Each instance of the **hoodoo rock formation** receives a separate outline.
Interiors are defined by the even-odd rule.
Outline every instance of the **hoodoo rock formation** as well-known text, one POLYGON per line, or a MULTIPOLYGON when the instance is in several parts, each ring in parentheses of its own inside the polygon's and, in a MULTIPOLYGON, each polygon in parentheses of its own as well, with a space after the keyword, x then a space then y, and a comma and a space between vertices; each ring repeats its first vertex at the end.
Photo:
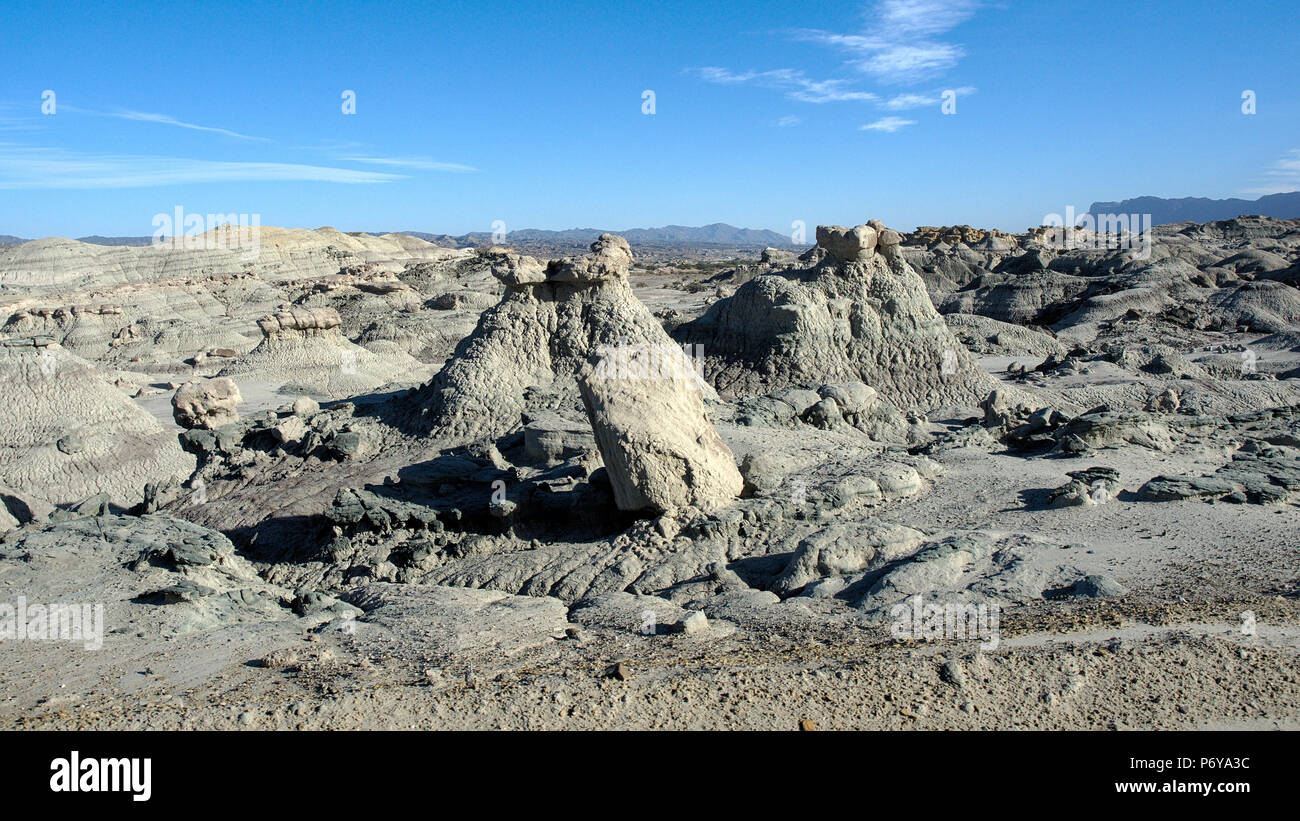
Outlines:
MULTIPOLYGON (((545 265, 533 258, 494 248, 485 252, 494 273, 508 288, 501 302, 484 312, 475 331, 461 342, 441 372, 413 396, 412 422, 417 429, 462 441, 487 436, 496 436, 522 427, 524 410, 547 410, 577 397, 576 375, 593 356, 605 350, 641 347, 664 351, 677 347, 654 316, 634 295, 626 277, 633 258, 628 243, 622 238, 605 233, 591 246, 592 254, 552 260, 545 265)), ((707 399, 715 395, 707 385, 699 386, 707 399)))
POLYGON ((106 663, 27 641, 0 655, 0 679, 18 683, 0 717, 34 726, 70 711, 134 723, 143 688, 165 687, 165 679, 121 679, 142 658, 199 684, 153 722, 235 721, 227 701, 260 720, 352 722, 355 707, 405 725, 486 708, 483 721, 552 720, 603 726, 671 687, 670 709, 726 723, 754 712, 730 709, 787 674, 781 691, 827 710, 809 716, 848 726, 855 706, 871 721, 995 726, 1034 720, 1093 726, 1111 720, 1114 683, 1132 684, 1134 660, 1148 657, 1151 682, 1135 703, 1165 704, 1147 722, 1178 727, 1225 721, 1295 722, 1294 649, 1238 633, 1223 616, 1254 607, 1270 631, 1294 621, 1294 523, 1300 505, 1300 221, 1248 217, 1216 224, 1156 226, 1150 250, 1053 246, 1045 234, 923 227, 910 236, 875 222, 818 228, 815 249, 772 249, 740 261, 677 249, 666 262, 605 233, 583 254, 546 261, 503 248, 441 249, 396 237, 266 230, 262 256, 245 267, 231 252, 115 250, 55 239, 0 250, 0 586, 25 591, 28 600, 106 602, 106 663), (937 636, 923 654, 934 669, 915 676, 917 645, 895 633, 903 612, 1014 614, 1005 624, 1072 634, 1064 648, 1012 641, 994 652, 937 636), (1167 629, 1097 639, 1098 625, 1150 611, 1169 619, 1167 629), (1149 696, 1182 669, 1189 714, 1149 696), (1226 660, 1251 674, 1235 698, 1211 682, 1226 660), (320 710, 286 705, 286 685, 304 697, 319 684, 320 710), (894 688, 893 707, 864 703, 854 693, 894 688))
POLYGON ((790 386, 813 386, 834 382, 861 381, 875 388, 884 399, 902 410, 928 410, 941 405, 975 405, 996 386, 954 336, 932 304, 922 280, 899 252, 900 234, 874 221, 857 227, 818 226, 816 247, 800 257, 805 267, 759 275, 740 286, 732 296, 718 301, 701 318, 681 326, 676 334, 680 341, 704 346, 706 378, 724 395, 762 394, 790 386))
POLYGON ((340 331, 341 319, 336 309, 292 307, 257 320, 264 339, 255 349, 220 371, 222 376, 256 374, 273 379, 286 393, 311 393, 330 399, 343 398, 365 392, 400 378, 418 365, 414 358, 403 352, 394 350, 382 357, 348 340, 340 331))

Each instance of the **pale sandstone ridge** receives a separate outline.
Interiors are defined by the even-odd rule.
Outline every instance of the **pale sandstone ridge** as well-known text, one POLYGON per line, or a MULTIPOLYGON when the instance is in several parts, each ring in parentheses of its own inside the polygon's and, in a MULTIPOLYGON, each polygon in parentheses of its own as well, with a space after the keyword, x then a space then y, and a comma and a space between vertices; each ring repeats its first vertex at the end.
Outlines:
POLYGON ((278 383, 283 392, 313 394, 329 399, 339 399, 366 392, 401 379, 419 367, 419 362, 405 352, 394 349, 385 350, 383 356, 353 343, 342 334, 340 316, 334 308, 319 307, 307 308, 294 306, 259 319, 257 323, 264 337, 255 349, 219 371, 222 376, 252 375, 278 383))
POLYGON ((391 234, 380 236, 343 233, 331 228, 312 230, 262 226, 258 232, 255 246, 247 236, 238 240, 217 230, 193 239, 198 247, 142 246, 100 246, 63 238, 46 238, 0 250, 0 285, 19 285, 35 292, 147 282, 187 275, 216 276, 238 274, 255 269, 263 279, 274 280, 335 274, 345 265, 371 262, 399 268, 407 261, 436 261, 465 256, 465 252, 442 248, 414 237, 391 234))
POLYGON ((259 319, 258 325, 265 338, 279 338, 296 332, 327 331, 338 328, 342 323, 337 311, 331 308, 303 308, 293 307, 259 319))
POLYGON ((44 337, 8 338, 0 345, 0 377, 7 389, 5 401, 0 402, 0 483, 56 504, 73 503, 103 492, 113 502, 123 506, 139 503, 145 483, 187 478, 193 470, 195 460, 181 449, 174 436, 164 430, 162 424, 108 382, 93 366, 44 337))
POLYGON ((484 302, 495 303, 497 284, 471 250, 452 250, 400 235, 345 234, 331 229, 291 230, 262 226, 256 248, 220 247, 224 236, 206 235, 193 248, 101 246, 55 238, 35 241, 0 250, 0 337, 48 335, 72 353, 101 365, 176 381, 171 375, 214 376, 226 362, 215 361, 247 354, 263 337, 256 320, 286 308, 334 308, 340 312, 342 334, 384 357, 394 345, 419 360, 420 366, 396 356, 402 382, 426 380, 429 366, 443 362, 458 340, 471 331, 484 302))
MULTIPOLYGON (((631 378, 610 368, 615 355, 599 356, 579 373, 578 381, 584 404, 613 488, 616 504, 621 510, 670 510, 692 506, 708 512, 728 505, 739 495, 744 485, 733 455, 706 416, 701 393, 684 354, 678 351, 677 371, 689 375, 680 379, 664 374, 647 378, 631 378)), ((627 359, 650 359, 650 351, 635 351, 627 359)), ((642 361, 639 373, 653 369, 651 364, 642 361)), ((621 361, 619 365, 637 369, 637 362, 621 361)))
POLYGON ((948 328, 930 300, 923 281, 900 252, 901 235, 874 220, 856 227, 818 226, 817 247, 800 257, 804 267, 762 274, 741 285, 734 294, 713 304, 704 316, 680 327, 676 335, 683 342, 703 344, 707 377, 723 395, 765 394, 789 386, 814 386, 834 382, 861 381, 875 388, 884 400, 903 410, 926 410, 945 405, 974 406, 996 386, 994 380, 980 368, 948 328))
MULTIPOLYGON (((549 405, 577 399, 576 375, 591 357, 606 350, 642 347, 662 351, 677 348, 658 321, 633 294, 626 277, 633 258, 627 241, 606 233, 591 245, 592 254, 552 260, 548 264, 495 247, 482 253, 496 276, 508 287, 502 301, 483 313, 474 332, 462 341, 442 371, 411 398, 410 421, 419 430, 458 441, 500 435, 520 428, 531 397, 557 397, 549 405)), ((715 396, 709 386, 701 386, 707 399, 715 396)))

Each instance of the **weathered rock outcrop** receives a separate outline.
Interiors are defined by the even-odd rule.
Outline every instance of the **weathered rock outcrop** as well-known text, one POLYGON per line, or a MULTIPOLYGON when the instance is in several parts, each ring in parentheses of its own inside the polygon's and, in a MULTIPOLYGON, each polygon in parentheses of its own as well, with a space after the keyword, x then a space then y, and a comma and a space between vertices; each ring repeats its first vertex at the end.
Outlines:
POLYGON ((316 394, 328 399, 338 399, 366 392, 409 376, 420 367, 420 363, 408 354, 397 350, 387 351, 383 357, 352 343, 341 333, 339 313, 332 308, 307 308, 293 307, 257 320, 264 339, 257 347, 220 371, 222 377, 249 374, 278 383, 284 392, 316 394))
POLYGON ((195 462, 157 420, 112 386, 89 364, 44 337, 7 339, 0 346, 0 379, 7 387, 6 400, 0 403, 0 483, 58 504, 75 502, 97 493, 107 493, 117 505, 137 504, 145 483, 190 476, 195 462))
POLYGON ((220 275, 237 274, 255 267, 264 277, 274 280, 334 274, 346 265, 373 262, 398 269, 406 261, 445 260, 465 253, 441 248, 414 237, 392 234, 377 236, 359 233, 347 234, 328 227, 315 230, 259 226, 257 233, 215 230, 205 235, 187 238, 189 245, 103 246, 62 238, 40 239, 0 251, 0 286, 14 284, 41 291, 146 282, 188 274, 220 275))
MULTIPOLYGON (((525 408, 543 409, 577 398, 576 374, 597 353, 640 348, 670 353, 676 346, 649 310, 633 295, 626 276, 633 257, 624 239, 605 233, 593 245, 590 255, 551 260, 548 264, 501 249, 489 249, 485 254, 495 275, 508 287, 501 303, 484 312, 475 331, 461 342, 443 370, 409 399, 408 414, 413 428, 459 441, 502 434, 522 427, 525 408)), ((707 385, 699 386, 706 399, 715 396, 707 385)))
POLYGON ((173 417, 180 426, 187 429, 198 427, 212 430, 238 420, 237 406, 243 401, 237 385, 227 377, 200 382, 196 381, 182 385, 172 397, 173 417))
POLYGON ((677 329, 678 340, 703 346, 706 376, 721 393, 734 395, 764 393, 786 386, 812 386, 835 382, 862 381, 876 389, 884 400, 901 409, 927 409, 946 404, 975 404, 995 387, 992 378, 978 367, 935 310, 922 281, 899 252, 899 234, 881 225, 869 224, 852 228, 818 226, 818 247, 801 257, 807 267, 759 276, 742 285, 733 296, 716 302, 704 316, 677 329))
POLYGON ((662 511, 694 506, 708 512, 732 502, 742 490, 743 482, 732 453, 706 417, 699 383, 685 355, 673 348, 676 358, 669 367, 677 373, 651 373, 652 350, 640 349, 621 357, 619 353, 598 354, 578 375, 579 388, 620 510, 652 509, 662 511))

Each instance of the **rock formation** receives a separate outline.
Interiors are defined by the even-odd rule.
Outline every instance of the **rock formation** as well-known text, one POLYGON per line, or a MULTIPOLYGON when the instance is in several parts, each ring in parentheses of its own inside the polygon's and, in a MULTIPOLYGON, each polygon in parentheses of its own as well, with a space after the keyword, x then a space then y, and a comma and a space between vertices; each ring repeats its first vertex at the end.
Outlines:
POLYGON ((341 334, 339 313, 331 308, 305 308, 293 307, 257 320, 264 339, 257 347, 220 371, 222 377, 249 374, 277 383, 283 392, 315 394, 328 399, 343 398, 365 392, 412 374, 420 364, 402 351, 390 350, 383 357, 350 341, 341 334))
POLYGON ((878 391, 883 399, 902 409, 928 409, 945 404, 976 404, 995 386, 951 333, 929 299, 924 284, 901 255, 899 234, 881 225, 866 224, 853 228, 818 226, 818 246, 803 256, 804 268, 758 276, 741 286, 732 297, 717 301, 703 317, 680 327, 676 335, 679 340, 704 346, 706 376, 721 393, 733 395, 764 393, 786 386, 813 386, 833 382, 863 381, 878 391))
MULTIPOLYGON (((485 252, 494 273, 508 288, 500 303, 484 312, 475 331, 462 341, 443 370, 411 398, 411 423, 419 430, 461 440, 498 435, 523 427, 522 414, 527 407, 542 409, 578 395, 575 377, 592 356, 606 351, 635 348, 668 352, 677 347, 646 307, 633 294, 626 277, 633 255, 624 239, 606 233, 591 245, 592 254, 552 260, 548 264, 498 248, 485 252)), ((706 398, 714 396, 708 385, 699 385, 706 398)))
POLYGON ((93 366, 46 338, 9 338, 0 345, 0 378, 7 387, 6 398, 0 405, 0 483, 56 504, 76 502, 94 494, 106 493, 115 504, 129 506, 138 503, 145 483, 188 477, 194 466, 194 459, 182 451, 173 435, 165 431, 160 423, 108 382, 93 366))
POLYGON ((641 349, 621 358, 617 353, 598 354, 578 375, 579 388, 620 510, 654 509, 661 512, 691 506, 710 512, 735 500, 744 485, 733 455, 706 417, 698 381, 686 357, 679 350, 671 366, 676 373, 654 373, 649 349, 641 349))
POLYGON ((172 397, 173 415, 178 425, 187 429, 198 427, 209 429, 215 429, 238 420, 237 408, 243 399, 236 384, 227 377, 200 382, 190 382, 180 387, 172 397))

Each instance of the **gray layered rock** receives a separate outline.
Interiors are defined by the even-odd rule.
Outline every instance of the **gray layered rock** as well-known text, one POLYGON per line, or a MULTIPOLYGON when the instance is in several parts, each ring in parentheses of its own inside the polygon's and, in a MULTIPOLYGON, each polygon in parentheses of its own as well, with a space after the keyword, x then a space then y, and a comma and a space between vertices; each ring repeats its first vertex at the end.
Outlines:
MULTIPOLYGON (((669 355, 677 347, 647 308, 633 295, 626 276, 633 257, 624 239, 605 233, 591 246, 592 254, 553 260, 544 266, 535 259, 496 249, 488 255, 495 275, 508 287, 501 303, 483 313, 474 332, 461 342, 442 371, 408 400, 408 419, 417 430, 460 441, 519 430, 533 394, 546 393, 551 406, 577 395, 576 375, 595 354, 644 349, 669 355)), ((714 396, 711 387, 700 386, 706 399, 714 396)))
POLYGON ((356 628, 357 640, 364 646, 400 641, 427 654, 488 650, 507 656, 550 642, 569 626, 566 607, 558 599, 536 596, 517 596, 495 591, 413 584, 392 584, 377 583, 367 585, 346 598, 365 612, 356 628))
POLYGON ((0 379, 8 388, 6 399, 0 403, 0 484, 56 504, 76 502, 94 494, 107 493, 115 504, 127 506, 137 503, 145 483, 187 478, 194 468, 194 458, 182 451, 174 436, 155 419, 107 381, 94 367, 46 338, 6 339, 0 346, 0 379))
POLYGON ((813 581, 828 577, 848 575, 875 568, 915 552, 925 540, 925 534, 909 527, 875 522, 862 525, 835 525, 816 532, 801 541, 789 563, 774 583, 773 590, 783 596, 797 592, 813 581))
POLYGON ((24 527, 11 542, 0 545, 0 570, 13 589, 24 590, 33 601, 92 601, 102 604, 105 632, 147 631, 152 635, 175 636, 237 624, 292 619, 291 593, 261 580, 248 562, 236 554, 232 542, 222 534, 164 513, 138 517, 109 515, 77 518, 57 523, 24 527))
POLYGON ((1150 501, 1198 500, 1261 504, 1277 504, 1296 500, 1300 495, 1300 449, 1291 446, 1266 444, 1253 439, 1235 453, 1230 461, 1213 472, 1199 476, 1157 476, 1138 489, 1139 498, 1150 501))
POLYGON ((701 387, 681 350, 667 349, 676 356, 667 367, 668 373, 651 374, 651 349, 599 354, 578 375, 578 385, 620 510, 663 510, 691 507, 711 512, 737 498, 744 484, 732 453, 706 416, 701 387))
POLYGON ((174 420, 183 428, 189 429, 197 427, 212 430, 238 420, 237 406, 244 401, 237 385, 230 378, 217 378, 212 380, 189 382, 179 388, 173 396, 172 401, 174 420))
POLYGON ((733 395, 766 393, 781 387, 859 381, 877 390, 883 400, 901 409, 927 409, 946 404, 974 404, 988 394, 996 384, 973 360, 933 307, 923 282, 897 250, 896 232, 868 225, 849 228, 819 226, 817 248, 801 257, 806 267, 757 276, 739 287, 734 295, 713 304, 704 316, 679 328, 676 335, 681 341, 703 345, 707 377, 721 393, 733 395))
POLYGON ((1082 470, 1069 472, 1070 482, 1052 491, 1049 497, 1049 505, 1056 507, 1103 504, 1114 498, 1121 488, 1119 471, 1112 468, 1096 466, 1082 470))

